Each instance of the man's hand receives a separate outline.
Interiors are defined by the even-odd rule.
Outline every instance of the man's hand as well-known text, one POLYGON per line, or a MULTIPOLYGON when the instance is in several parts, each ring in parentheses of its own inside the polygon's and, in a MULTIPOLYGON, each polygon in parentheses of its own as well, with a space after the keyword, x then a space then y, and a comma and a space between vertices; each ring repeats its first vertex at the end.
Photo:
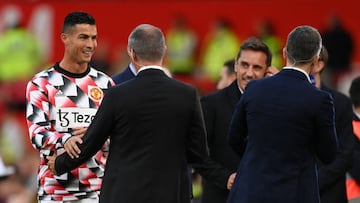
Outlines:
POLYGON ((48 156, 46 157, 48 161, 47 164, 52 173, 55 175, 57 174, 55 168, 55 161, 57 156, 55 155, 51 156, 48 156))
POLYGON ((233 185, 236 174, 237 173, 233 173, 229 176, 227 184, 227 189, 230 190, 231 190, 231 189, 233 185))
POLYGON ((266 76, 271 76, 279 72, 279 71, 276 67, 272 66, 271 66, 269 67, 268 68, 266 74, 266 76))
POLYGON ((71 158, 78 158, 81 151, 79 148, 77 143, 82 144, 82 138, 84 135, 87 129, 88 128, 82 127, 80 128, 73 128, 72 131, 72 135, 74 136, 70 137, 66 142, 65 141, 64 148, 68 154, 71 158))

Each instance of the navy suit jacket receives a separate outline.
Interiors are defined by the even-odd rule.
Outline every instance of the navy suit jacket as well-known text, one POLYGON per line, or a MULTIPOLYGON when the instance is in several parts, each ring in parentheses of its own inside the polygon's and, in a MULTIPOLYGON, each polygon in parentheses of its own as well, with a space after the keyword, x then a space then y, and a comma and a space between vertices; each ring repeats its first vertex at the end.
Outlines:
POLYGON ((252 81, 248 84, 245 92, 235 110, 229 133, 229 143, 236 152, 243 155, 238 168, 236 177, 228 199, 228 203, 262 203, 266 202, 287 203, 320 203, 316 163, 316 156, 325 163, 330 163, 335 157, 337 150, 337 140, 335 128, 333 99, 331 95, 313 86, 304 73, 291 69, 284 69, 274 76, 252 81))
POLYGON ((129 65, 125 70, 119 73, 112 76, 112 78, 115 84, 117 85, 122 83, 135 77, 134 73, 131 70, 129 65))
POLYGON ((110 135, 110 148, 100 195, 100 203, 143 203, 147 202, 166 203, 190 203, 190 186, 188 172, 188 163, 200 162, 206 158, 208 154, 206 146, 206 133, 197 90, 193 87, 168 77, 163 71, 155 69, 148 69, 139 72, 135 78, 110 89, 105 96, 92 122, 83 138, 83 144, 79 145, 81 153, 79 158, 71 159, 66 152, 58 156, 55 163, 56 170, 59 174, 72 169, 81 164, 100 149, 106 139, 110 135))

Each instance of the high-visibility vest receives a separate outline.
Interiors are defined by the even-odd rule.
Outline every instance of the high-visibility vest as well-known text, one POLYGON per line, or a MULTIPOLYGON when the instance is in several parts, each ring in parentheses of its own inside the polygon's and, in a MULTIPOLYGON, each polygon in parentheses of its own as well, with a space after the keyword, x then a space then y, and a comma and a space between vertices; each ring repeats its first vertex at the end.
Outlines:
MULTIPOLYGON (((347 174, 346 187, 347 193, 347 197, 349 201, 349 203, 360 203, 360 185, 352 178, 350 174, 347 174)), ((360 140, 360 121, 355 121, 354 119, 353 124, 353 131, 356 137, 360 140)))

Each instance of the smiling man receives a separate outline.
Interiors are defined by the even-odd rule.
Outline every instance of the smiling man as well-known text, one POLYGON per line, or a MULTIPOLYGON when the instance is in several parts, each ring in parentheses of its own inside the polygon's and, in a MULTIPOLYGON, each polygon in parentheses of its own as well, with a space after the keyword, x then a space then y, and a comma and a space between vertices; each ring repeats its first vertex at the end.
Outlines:
POLYGON ((47 168, 47 156, 55 154, 59 154, 70 151, 75 143, 73 138, 82 137, 87 129, 98 108, 107 89, 114 85, 113 81, 110 77, 90 66, 89 63, 94 52, 97 46, 97 29, 94 18, 90 14, 82 12, 72 12, 65 17, 61 35, 61 39, 64 44, 65 50, 63 59, 50 68, 35 75, 28 84, 26 93, 27 103, 27 113, 26 115, 30 139, 32 144, 35 149, 39 150, 40 156, 40 165, 38 175, 38 199, 40 203, 97 203, 103 177, 107 151, 108 146, 108 142, 104 144, 103 148, 79 167, 61 176, 56 176, 47 168))

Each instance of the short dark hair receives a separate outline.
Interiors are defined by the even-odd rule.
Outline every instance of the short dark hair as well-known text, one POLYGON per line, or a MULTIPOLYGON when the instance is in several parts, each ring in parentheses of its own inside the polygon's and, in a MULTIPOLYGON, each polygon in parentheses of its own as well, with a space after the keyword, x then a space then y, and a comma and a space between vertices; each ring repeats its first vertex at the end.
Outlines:
POLYGON ((322 41, 320 33, 314 28, 310 26, 305 25, 299 26, 295 28, 289 33, 286 44, 286 48, 285 48, 287 56, 287 60, 291 63, 295 65, 304 64, 311 62, 317 54, 319 54, 322 45, 322 41))
POLYGON ((328 52, 325 46, 323 45, 322 45, 319 57, 319 61, 323 61, 325 65, 327 64, 329 56, 328 57, 328 52))
POLYGON ((65 17, 63 26, 62 31, 64 33, 65 33, 69 32, 71 28, 77 24, 86 24, 95 25, 96 23, 95 18, 94 20, 93 16, 88 13, 79 11, 75 11, 70 13, 65 17))
POLYGON ((360 107, 360 76, 356 77, 356 78, 352 80, 349 91, 350 98, 355 108, 356 107, 360 107))
POLYGON ((241 54, 242 51, 246 50, 259 51, 265 53, 267 58, 266 59, 266 63, 267 67, 271 66, 272 59, 272 55, 271 51, 267 45, 259 39, 255 37, 251 37, 246 40, 246 42, 245 40, 241 46, 236 58, 236 60, 240 58, 241 54))
POLYGON ((224 67, 226 67, 226 71, 227 75, 231 75, 235 73, 234 67, 235 63, 235 59, 231 59, 226 61, 225 60, 224 67))

